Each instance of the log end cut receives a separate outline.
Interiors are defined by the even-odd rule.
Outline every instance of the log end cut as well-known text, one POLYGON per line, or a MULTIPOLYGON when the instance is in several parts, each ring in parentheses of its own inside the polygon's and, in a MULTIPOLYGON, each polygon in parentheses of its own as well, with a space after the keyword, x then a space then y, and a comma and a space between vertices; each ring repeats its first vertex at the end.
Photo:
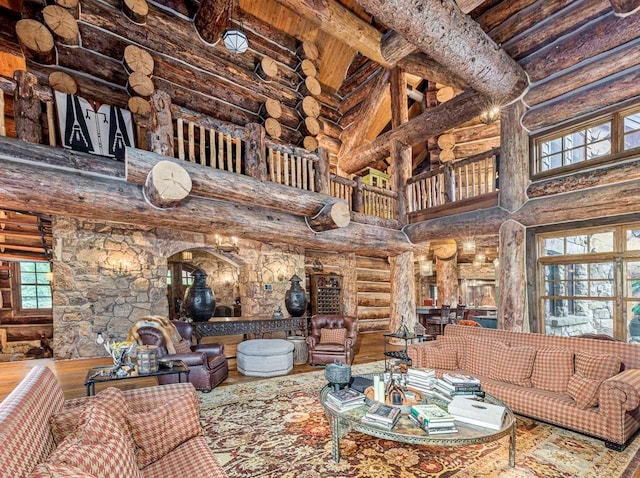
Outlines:
POLYGON ((316 216, 307 219, 307 222, 310 228, 315 232, 319 232, 346 227, 350 224, 351 219, 349 207, 346 201, 340 200, 336 200, 325 205, 316 216))
POLYGON ((168 161, 160 161, 152 168, 147 177, 144 187, 144 192, 146 200, 155 207, 160 208, 169 208, 174 207, 184 200, 190 194, 192 187, 192 181, 187 171, 181 165, 168 161))

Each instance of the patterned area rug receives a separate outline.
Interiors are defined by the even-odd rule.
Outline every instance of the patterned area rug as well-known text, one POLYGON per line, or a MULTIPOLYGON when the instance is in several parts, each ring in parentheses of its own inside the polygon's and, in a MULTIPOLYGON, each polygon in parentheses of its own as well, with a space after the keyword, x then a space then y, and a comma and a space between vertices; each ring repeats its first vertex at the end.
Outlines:
MULTIPOLYGON (((527 477, 587 477, 610 478, 634 475, 625 471, 640 447, 640 438, 635 439, 622 454, 606 449, 601 441, 529 419, 518 417, 516 468, 508 467, 508 437, 493 443, 471 447, 415 447, 351 432, 341 442, 341 462, 336 464, 331 457, 331 435, 325 415, 317 397, 325 383, 323 371, 319 371, 218 388, 208 394, 201 394, 203 422, 210 445, 229 477, 317 478, 340 477, 393 478, 444 477, 527 477)), ((354 373, 369 373, 382 370, 382 362, 354 366, 354 373)))

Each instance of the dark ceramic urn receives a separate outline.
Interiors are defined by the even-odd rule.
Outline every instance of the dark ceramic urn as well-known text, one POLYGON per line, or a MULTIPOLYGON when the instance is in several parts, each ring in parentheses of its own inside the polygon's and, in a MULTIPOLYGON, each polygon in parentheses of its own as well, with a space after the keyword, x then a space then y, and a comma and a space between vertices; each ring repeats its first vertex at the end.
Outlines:
POLYGON ((285 305, 287 310, 291 316, 296 317, 303 316, 306 311, 307 301, 305 292, 300 284, 301 280, 299 276, 295 275, 290 279, 291 287, 285 294, 285 305))
POLYGON ((191 274, 193 278, 193 283, 189 288, 186 295, 184 303, 185 310, 187 314, 193 321, 200 322, 208 321, 212 316, 215 310, 216 302, 214 294, 210 287, 207 286, 206 281, 207 274, 201 269, 197 269, 191 274))

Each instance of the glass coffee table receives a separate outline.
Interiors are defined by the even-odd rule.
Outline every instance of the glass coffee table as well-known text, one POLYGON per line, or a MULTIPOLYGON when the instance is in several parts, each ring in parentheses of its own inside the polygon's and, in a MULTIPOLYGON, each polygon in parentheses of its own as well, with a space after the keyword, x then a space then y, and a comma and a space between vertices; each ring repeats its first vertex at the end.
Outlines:
POLYGON ((122 376, 110 373, 111 367, 94 367, 89 369, 84 384, 86 388, 86 395, 89 396, 95 395, 95 387, 96 383, 103 383, 121 380, 154 377, 166 375, 178 374, 178 383, 182 382, 183 373, 185 377, 185 382, 188 382, 190 370, 188 366, 181 360, 174 360, 171 368, 160 367, 157 372, 143 374, 138 372, 138 368, 122 376))
MULTIPOLYGON (((489 394, 485 394, 485 402, 502 406, 507 410, 501 429, 497 430, 456 422, 457 433, 429 435, 405 415, 401 417, 392 431, 361 422, 370 405, 365 405, 345 412, 339 413, 326 406, 327 395, 332 391, 331 385, 326 385, 321 392, 320 400, 328 418, 332 435, 332 449, 334 461, 339 462, 340 458, 339 442, 347 433, 354 431, 380 438, 408 444, 446 447, 453 446, 467 446, 496 441, 510 434, 509 465, 515 468, 516 438, 516 421, 512 411, 502 402, 497 398, 489 394)), ((428 397, 425 403, 434 403, 446 409, 447 403, 434 397, 428 397)), ((360 377, 372 379, 376 375, 380 376, 383 374, 364 374, 360 377)))

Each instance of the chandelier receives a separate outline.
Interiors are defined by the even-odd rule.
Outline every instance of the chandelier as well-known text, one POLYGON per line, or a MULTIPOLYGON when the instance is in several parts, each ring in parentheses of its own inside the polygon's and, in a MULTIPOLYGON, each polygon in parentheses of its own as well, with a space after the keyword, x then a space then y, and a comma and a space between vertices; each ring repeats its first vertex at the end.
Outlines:
POLYGON ((238 239, 235 237, 228 238, 224 238, 221 236, 216 234, 215 238, 216 242, 216 249, 220 251, 229 253, 233 252, 237 253, 239 250, 238 243, 238 239))

